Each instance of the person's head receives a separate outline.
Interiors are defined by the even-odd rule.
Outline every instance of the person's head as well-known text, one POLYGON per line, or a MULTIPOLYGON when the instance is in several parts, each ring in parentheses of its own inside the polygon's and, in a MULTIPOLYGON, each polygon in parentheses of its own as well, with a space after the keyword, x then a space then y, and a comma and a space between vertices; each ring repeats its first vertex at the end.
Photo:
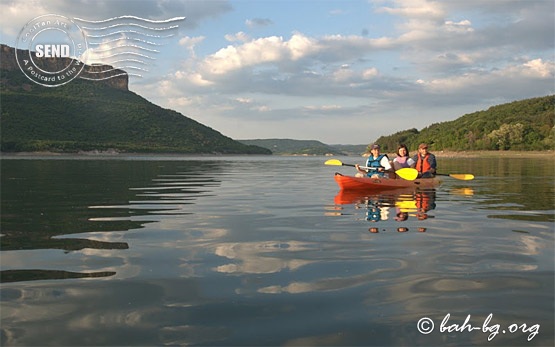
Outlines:
POLYGON ((377 157, 380 153, 380 145, 376 144, 373 144, 369 146, 369 150, 371 154, 375 157, 377 157))
POLYGON ((396 215, 395 220, 401 222, 401 221, 405 221, 407 220, 409 215, 408 214, 407 212, 398 212, 396 215))
POLYGON ((418 152, 423 155, 426 155, 428 152, 428 145, 425 143, 421 143, 418 147, 418 152))
POLYGON ((399 222, 401 222, 406 221, 409 217, 409 216, 408 212, 400 212, 395 215, 395 220, 399 222))
POLYGON ((407 146, 404 144, 400 144, 397 149, 397 155, 401 157, 405 157, 409 155, 409 152, 407 146))

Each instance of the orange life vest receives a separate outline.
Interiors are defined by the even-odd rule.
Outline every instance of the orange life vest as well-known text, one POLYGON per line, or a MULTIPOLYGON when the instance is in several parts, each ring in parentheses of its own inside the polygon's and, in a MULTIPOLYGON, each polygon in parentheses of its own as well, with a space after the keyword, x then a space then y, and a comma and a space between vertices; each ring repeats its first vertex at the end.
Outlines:
POLYGON ((420 154, 417 155, 416 170, 417 168, 418 172, 423 173, 428 171, 432 169, 428 159, 429 159, 429 152, 423 159, 420 154))
POLYGON ((417 193, 415 197, 417 209, 418 209, 418 212, 426 212, 430 210, 430 196, 424 193, 419 192, 421 193, 417 193))

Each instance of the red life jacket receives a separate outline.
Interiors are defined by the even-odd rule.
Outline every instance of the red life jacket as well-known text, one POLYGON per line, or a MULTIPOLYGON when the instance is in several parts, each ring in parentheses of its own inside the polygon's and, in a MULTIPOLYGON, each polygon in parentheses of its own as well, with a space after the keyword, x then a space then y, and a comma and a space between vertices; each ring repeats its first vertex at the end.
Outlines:
POLYGON ((417 193, 415 197, 416 203, 417 208, 419 212, 426 212, 430 210, 430 196, 424 193, 417 193))
POLYGON ((429 152, 423 159, 420 154, 417 155, 416 170, 417 168, 418 172, 423 173, 428 171, 432 169, 428 159, 429 159, 429 152))

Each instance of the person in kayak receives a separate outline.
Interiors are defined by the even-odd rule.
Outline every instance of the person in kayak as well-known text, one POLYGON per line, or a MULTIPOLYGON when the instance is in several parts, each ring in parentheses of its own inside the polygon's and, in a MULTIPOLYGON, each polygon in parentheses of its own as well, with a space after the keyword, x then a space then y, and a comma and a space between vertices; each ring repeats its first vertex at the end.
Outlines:
POLYGON ((415 163, 413 159, 409 156, 409 152, 407 146, 404 144, 400 144, 397 149, 396 156, 391 163, 392 167, 396 170, 398 170, 402 168, 407 168, 412 167, 415 163))
POLYGON ((436 169, 437 165, 435 156, 431 153, 428 152, 428 145, 425 143, 421 143, 418 148, 418 152, 413 158, 414 164, 414 168, 418 169, 419 175, 418 173, 418 178, 431 178, 435 177, 436 169))
POLYGON ((356 175, 358 177, 362 177, 367 176, 373 178, 388 178, 385 173, 392 170, 392 168, 389 159, 386 154, 380 154, 380 147, 377 143, 370 146, 370 153, 371 153, 366 162, 366 166, 371 168, 367 170, 361 169, 358 164, 354 165, 358 172, 356 175))

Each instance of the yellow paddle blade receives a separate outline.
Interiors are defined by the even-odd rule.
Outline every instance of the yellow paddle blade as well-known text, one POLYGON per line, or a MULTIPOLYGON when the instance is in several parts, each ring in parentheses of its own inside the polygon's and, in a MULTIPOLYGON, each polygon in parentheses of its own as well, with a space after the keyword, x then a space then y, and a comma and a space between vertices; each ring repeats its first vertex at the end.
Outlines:
POLYGON ((450 177, 461 180, 472 180, 474 179, 474 175, 470 174, 449 174, 450 177))
POLYGON ((340 160, 336 159, 332 159, 328 160, 323 164, 327 165, 342 166, 343 164, 340 160))
POLYGON ((407 180, 412 181, 416 179, 418 175, 418 171, 416 169, 412 168, 403 168, 396 171, 395 172, 397 175, 403 179, 407 180))
POLYGON ((470 196, 474 195, 474 190, 471 188, 466 187, 464 188, 459 188, 451 189, 450 192, 451 194, 463 196, 470 196))

